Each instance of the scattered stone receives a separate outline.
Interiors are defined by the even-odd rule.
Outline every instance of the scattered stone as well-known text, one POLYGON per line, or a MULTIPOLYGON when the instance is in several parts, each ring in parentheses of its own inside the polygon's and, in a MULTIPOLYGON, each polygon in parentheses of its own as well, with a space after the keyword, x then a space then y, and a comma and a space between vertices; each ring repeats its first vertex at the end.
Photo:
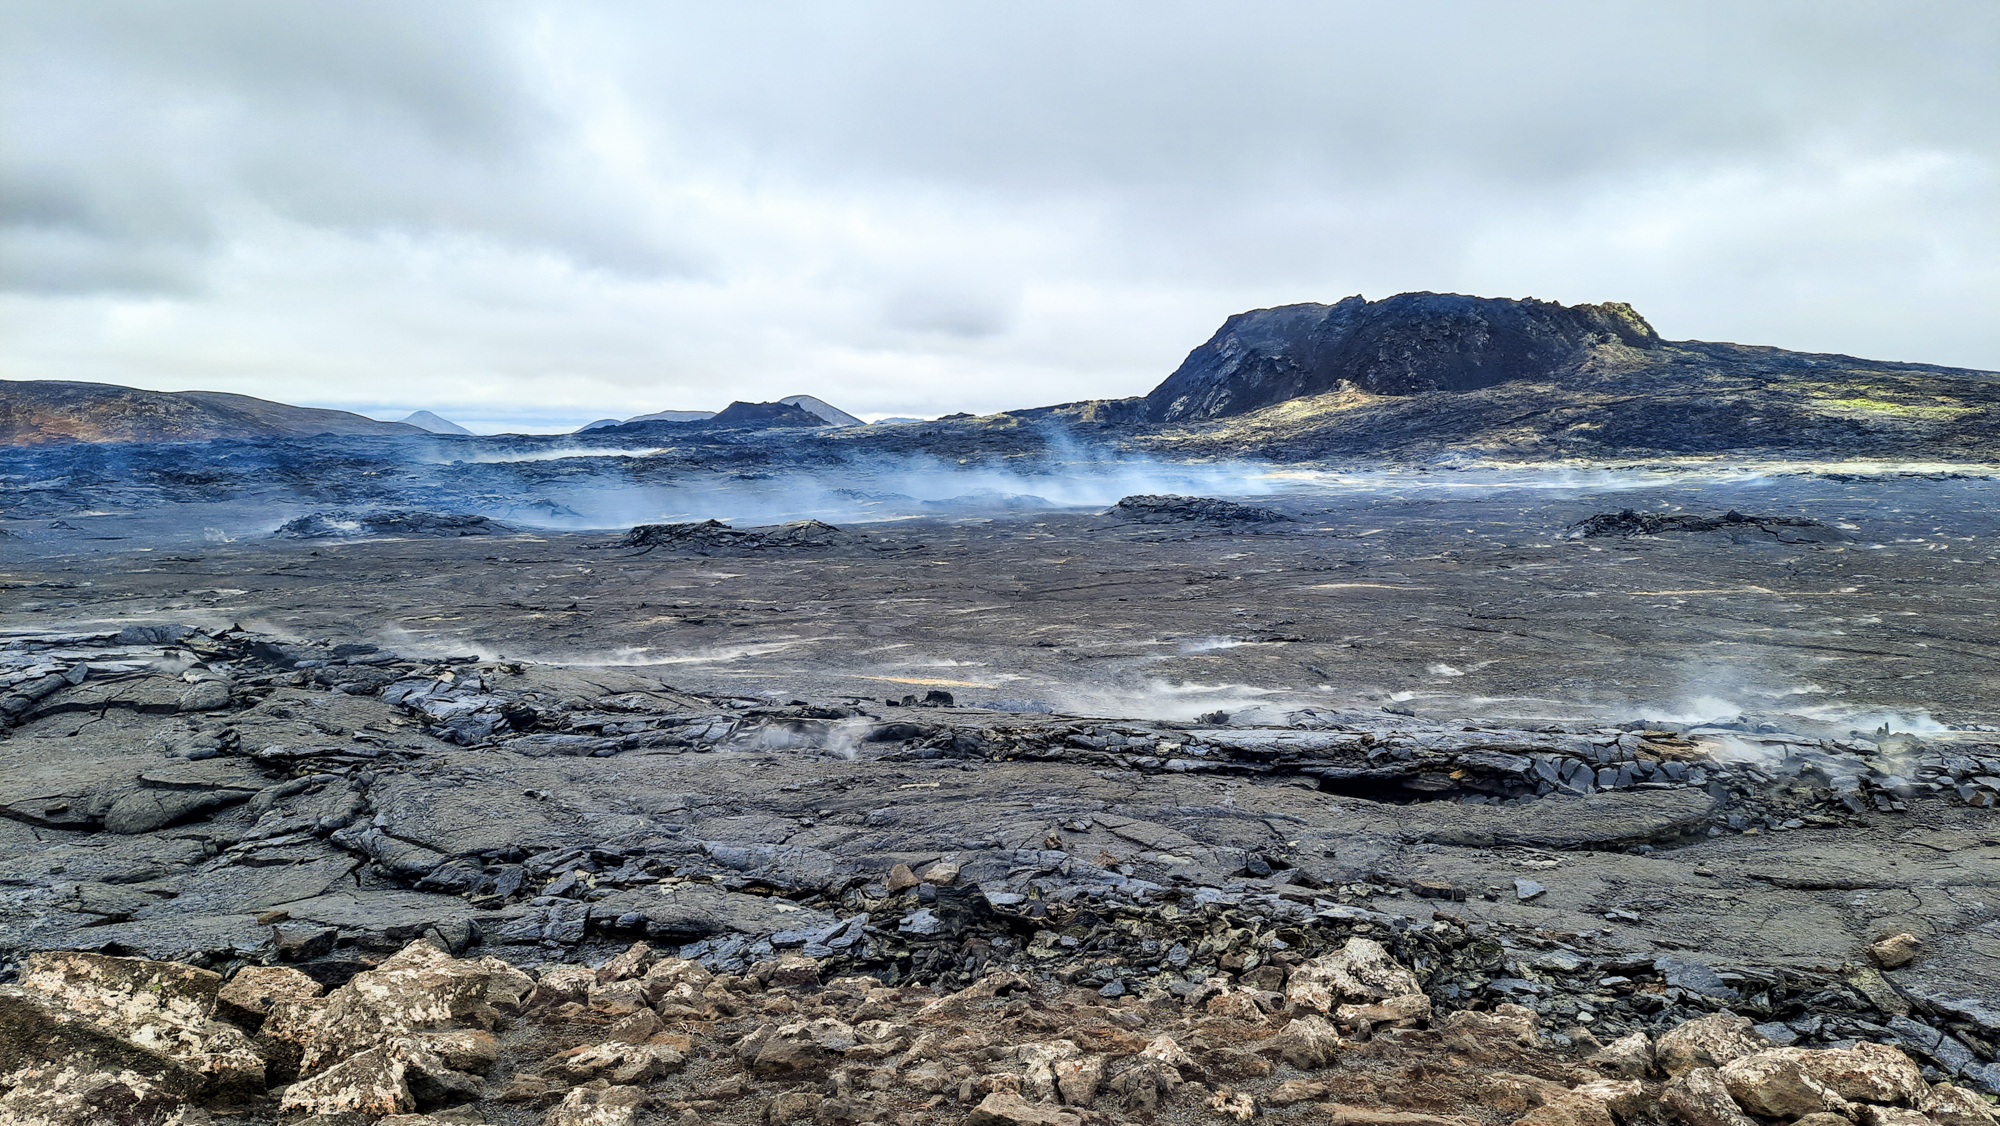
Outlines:
POLYGON ((1884 969, 1895 969, 1909 964, 1916 956, 1921 945, 1920 941, 1909 933, 1899 933, 1879 940, 1869 946, 1869 952, 1876 965, 1884 969))
POLYGON ((1546 890, 1545 886, 1533 880, 1517 877, 1514 881, 1515 892, 1517 900, 1525 902, 1543 894, 1546 890))

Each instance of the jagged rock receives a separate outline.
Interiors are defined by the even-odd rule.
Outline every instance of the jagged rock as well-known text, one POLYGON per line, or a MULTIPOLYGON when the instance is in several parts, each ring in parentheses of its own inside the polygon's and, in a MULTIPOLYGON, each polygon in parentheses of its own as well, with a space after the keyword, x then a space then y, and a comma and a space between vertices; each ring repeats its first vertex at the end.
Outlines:
POLYGON ((1397 1027, 1415 1027, 1429 1021, 1433 1004, 1427 994, 1413 993, 1365 1004, 1348 1004, 1339 1006, 1335 1013, 1337 1023, 1358 1028, 1386 1025, 1397 1027))
POLYGON ((1106 1061, 1102 1055, 1091 1055, 1078 1058, 1061 1060, 1054 1063, 1053 1068, 1056 1086, 1062 1102, 1067 1105, 1079 1107, 1090 1107, 1094 1102, 1105 1077, 1106 1061))
POLYGON ((1884 969, 1894 969, 1908 964, 1914 959, 1922 943, 1909 933, 1900 933, 1877 940, 1869 948, 1870 956, 1878 966, 1884 969))
POLYGON ((240 968, 218 990, 216 996, 217 1011, 255 1030, 278 1002, 316 999, 324 994, 324 986, 298 970, 289 967, 249 965, 240 968))
POLYGON ((1448 1014, 1436 1022, 1434 1027, 1449 1041, 1454 1038, 1468 1038, 1474 1041, 1484 1038, 1507 1041, 1522 1047, 1531 1047, 1535 1044, 1540 1020, 1533 1011, 1512 1003, 1504 1003, 1487 1013, 1465 1010, 1448 1014))
POLYGON ((660 1044, 635 1044, 613 1041, 569 1049, 550 1058, 543 1065, 543 1072, 571 1083, 582 1083, 601 1078, 620 1085, 643 1085, 663 1076, 679 1071, 685 1064, 685 1055, 671 1046, 660 1044))
POLYGON ((1163 1101, 1170 1100, 1184 1081, 1179 1071, 1172 1065, 1155 1060, 1139 1059, 1118 1073, 1108 1084, 1109 1091, 1120 1096, 1128 1112, 1154 1113, 1163 1101))
POLYGON ((1695 1066, 1681 1070, 1661 1091, 1661 1104, 1684 1126, 1755 1126, 1752 1120, 1738 1107, 1716 1070, 1711 1067, 1695 1066))
POLYGON ((1362 1003, 1422 993, 1422 986, 1408 969, 1395 962, 1382 945, 1369 938, 1356 937, 1348 939, 1342 950, 1310 961, 1292 970, 1286 984, 1286 999, 1294 1007, 1329 1013, 1342 1003, 1362 1003))
POLYGON ((780 1094, 769 1101, 763 1109, 762 1120, 767 1126, 785 1126, 785 1124, 811 1120, 824 1100, 823 1096, 813 1091, 801 1089, 780 1094))
POLYGON ((498 1038, 484 1029, 455 1029, 450 1030, 419 1032, 410 1037, 438 1056, 447 1068, 456 1071, 482 1075, 491 1069, 499 1058, 500 1046, 498 1038))
POLYGON ((823 1067, 830 1056, 846 1051, 855 1045, 857 1038, 853 1027, 832 1018, 777 1025, 767 1025, 746 1036, 737 1046, 737 1054, 754 1073, 780 1076, 805 1074, 823 1067))
POLYGON ((189 1066, 115 1035, 88 1018, 68 1010, 47 996, 14 986, 0 986, 0 1093, 0 1121, 53 1126, 96 1126, 108 1122, 153 1126, 166 1122, 203 1089, 204 1077, 189 1066))
POLYGON ((1933 1088, 1920 1106, 1922 1112, 1940 1126, 1991 1126, 2000 1120, 1987 1102, 1971 1092, 1950 1084, 1939 1084, 1933 1088))
POLYGON ((906 864, 898 863, 891 867, 885 880, 885 886, 892 895, 919 886, 922 882, 906 864))
POLYGON ((543 1126, 636 1126, 639 1110, 648 1104, 647 1094, 641 1088, 615 1085, 601 1088, 579 1087, 568 1092, 559 1104, 549 1110, 543 1121, 543 1126))
POLYGON ((1566 1092, 1552 1098, 1515 1120, 1514 1126, 1617 1126, 1605 1102, 1585 1093, 1566 1092))
POLYGON ((1669 1076, 1677 1076, 1693 1068, 1716 1068, 1731 1061, 1768 1049, 1772 1046, 1754 1031, 1752 1021, 1729 1013, 1719 1013, 1685 1022, 1657 1038, 1654 1047, 1657 1066, 1669 1076))
POLYGON ((1077 1045, 1068 1039, 1047 1042, 1016 1045, 1013 1050, 1014 1059, 1022 1065, 1021 1088, 1028 1098, 1038 1102, 1050 1102, 1058 1099, 1058 1084, 1054 1064, 1076 1058, 1081 1054, 1077 1045))
POLYGON ((1600 1071, 1617 1077, 1635 1079, 1643 1078, 1651 1072, 1654 1064, 1654 1049, 1651 1039, 1643 1032, 1634 1032, 1618 1038, 1591 1056, 1584 1062, 1600 1071))
POLYGON ((1280 1108, 1325 1098, 1330 1092, 1330 1088, 1323 1082, 1300 1079, 1287 1079, 1263 1097, 1265 1105, 1280 1108))
POLYGON ((1882 1045, 1862 1042, 1845 1049, 1805 1050, 1795 1048, 1775 1050, 1796 1060, 1815 1079, 1845 1099, 1872 1103, 1918 1105, 1930 1089, 1919 1068, 1900 1050, 1882 1045))
POLYGON ((1248 1093, 1219 1091, 1211 1098, 1210 1107, 1220 1117, 1240 1122, 1246 1122, 1257 1115, 1257 1106, 1254 1097, 1248 1093))
POLYGON ((394 1042, 356 1052, 288 1087, 280 1101, 280 1109, 311 1114, 359 1113, 372 1117, 410 1112, 418 1108, 409 1077, 413 1067, 437 1073, 446 1070, 443 1060, 412 1039, 399 1039, 394 1042))
POLYGON ((608 960, 595 970, 596 984, 602 985, 644 977, 656 961, 656 955, 648 944, 641 942, 634 944, 625 951, 608 960))
POLYGON ((1260 1055, 1273 1056, 1300 1070, 1312 1070, 1332 1066, 1343 1043, 1336 1028, 1323 1017, 1308 1014, 1294 1019, 1275 1035, 1259 1043, 1255 1049, 1260 1055))
POLYGON ((995 1092, 988 1095, 971 1113, 968 1119, 969 1126, 1081 1126, 1081 1118, 1055 1105, 1029 1103, 1017 1094, 1002 1092, 995 1092))
POLYGON ((1796 1118, 1821 1111, 1851 1116, 1851 1109, 1846 1100, 1813 1077, 1796 1057, 1781 1049, 1752 1055, 1729 1061, 1718 1070, 1719 1078, 1740 1107, 1752 1113, 1768 1117, 1796 1118))
POLYGON ((301 1067, 309 1075, 346 1057, 416 1032, 441 1028, 468 1017, 482 1007, 491 972, 477 962, 455 960, 426 941, 417 940, 375 968, 356 975, 347 985, 329 995, 319 1025, 306 1043, 301 1067))
POLYGON ((24 988, 42 995, 64 1010, 91 1020, 110 1033, 183 1063, 200 1075, 207 1091, 261 1090, 265 1078, 266 1058, 243 1031, 214 1017, 221 980, 218 974, 175 963, 81 953, 47 953, 30 956, 20 982, 24 988))

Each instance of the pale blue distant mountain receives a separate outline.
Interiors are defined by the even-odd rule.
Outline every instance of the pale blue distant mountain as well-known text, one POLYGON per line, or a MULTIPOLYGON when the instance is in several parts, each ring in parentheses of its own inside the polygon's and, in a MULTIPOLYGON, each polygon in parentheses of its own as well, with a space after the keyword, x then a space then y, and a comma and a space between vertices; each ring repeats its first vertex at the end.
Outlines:
POLYGON ((833 425, 844 426, 864 425, 863 420, 828 404, 822 400, 810 395, 795 395, 777 400, 777 402, 799 407, 833 425))
POLYGON ((473 432, 428 410, 418 410, 400 421, 405 424, 436 434, 471 436, 473 432))

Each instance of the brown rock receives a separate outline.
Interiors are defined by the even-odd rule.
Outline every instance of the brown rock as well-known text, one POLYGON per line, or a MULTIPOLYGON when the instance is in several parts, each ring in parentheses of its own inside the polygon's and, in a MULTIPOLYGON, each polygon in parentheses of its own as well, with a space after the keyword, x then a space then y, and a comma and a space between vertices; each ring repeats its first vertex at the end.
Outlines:
POLYGON ((985 1097, 969 1116, 967 1126, 1081 1126, 1081 1118, 1053 1104, 1032 1104, 1013 1094, 997 1092, 985 1097))
POLYGON ((1324 1098, 1331 1090, 1326 1084, 1316 1081, 1300 1079, 1290 1079, 1284 1081, 1264 1096, 1263 1101, 1267 1106, 1284 1107, 1324 1098))
POLYGON ((809 1120, 813 1117, 823 1097, 814 1092, 803 1089, 780 1094, 768 1102, 763 1110, 762 1119, 766 1126, 786 1126, 786 1124, 809 1120))
POLYGON ((685 1064, 685 1055, 674 1047, 662 1044, 634 1044, 612 1041, 573 1048, 552 1056, 540 1066, 543 1073, 573 1083, 583 1083, 602 1078, 619 1085, 641 1085, 680 1070, 685 1064))
POLYGON ((497 1062, 500 1050, 499 1040, 491 1033, 480 1029, 460 1029, 417 1033, 412 1037, 440 1057, 448 1069, 483 1075, 497 1062))
POLYGON ((1095 1055, 1058 1061, 1052 1065, 1061 1102, 1069 1106, 1089 1107, 1095 1100, 1103 1080, 1106 1064, 1104 1056, 1095 1055))
POLYGON ((1397 1027, 1417 1027, 1429 1021, 1433 1004, 1427 995, 1415 993, 1369 1003, 1340 1005, 1334 1012, 1337 1023, 1361 1029, 1382 1025, 1397 1027))
POLYGON ((1311 1070, 1332 1066, 1343 1043, 1336 1029, 1323 1017, 1311 1014, 1291 1020, 1278 1034, 1258 1043, 1254 1049, 1259 1055, 1273 1056, 1294 1067, 1304 1070, 1311 1070))
POLYGON ((1737 1106, 1715 1069, 1710 1067, 1690 1067, 1679 1073, 1661 1092, 1661 1104, 1685 1126, 1754 1126, 1752 1120, 1737 1106))
POLYGON ((594 972, 595 981, 601 985, 644 977, 655 962, 656 957, 649 945, 643 942, 638 942, 598 967, 594 972))
POLYGON ((0 986, 0 1075, 12 1087, 0 1096, 0 1122, 78 1124, 118 1121, 147 1122, 166 1120, 200 1091, 203 1077, 185 1064, 114 1035, 92 1021, 54 1005, 47 997, 13 986, 0 986))
POLYGON ((1121 1097, 1128 1112, 1155 1113, 1162 1101, 1171 1099, 1183 1082, 1180 1072, 1172 1066, 1155 1060, 1140 1059, 1116 1075, 1108 1085, 1110 1090, 1121 1097))
POLYGON ((1940 1126, 1991 1126, 2000 1121, 1987 1103, 1976 1094, 1949 1084, 1940 1084, 1932 1089, 1928 1097, 1920 1106, 1924 1113, 1940 1126))
POLYGON ((1848 1116, 1852 1112, 1846 1100, 1809 1074, 1793 1054, 1774 1051, 1768 1051, 1732 1060, 1718 1070, 1721 1081, 1739 1106, 1756 1115, 1793 1119, 1820 1111, 1848 1116))
POLYGON ((338 1061, 418 1032, 447 1027, 483 1009, 490 971, 476 962, 458 960, 419 939, 375 968, 356 975, 348 984, 328 995, 325 1010, 305 1048, 301 1063, 302 1074, 313 1074, 338 1061))
POLYGON ((1876 965, 1884 969, 1894 969, 1906 965, 1914 959, 1921 945, 1920 940, 1910 933, 1899 933, 1878 940, 1869 946, 1869 953, 1876 965))
POLYGON ((1615 1122, 1604 1103, 1586 1095, 1566 1093, 1555 1097, 1516 1120, 1514 1126, 1615 1126, 1615 1122))
POLYGON ((266 1075, 266 1057, 241 1029, 214 1018, 222 982, 219 974, 176 963, 71 952, 31 954, 22 975, 20 986, 44 997, 61 1010, 87 1019, 115 1036, 141 1044, 185 1064, 202 1076, 205 1091, 261 1092, 266 1075))
POLYGON ((899 863, 892 866, 885 880, 888 891, 893 895, 921 885, 922 880, 905 864, 899 863))
POLYGON ((610 1086, 602 1088, 579 1087, 569 1092, 544 1118, 544 1126, 636 1126, 639 1109, 646 1105, 647 1097, 644 1091, 628 1086, 610 1086))
POLYGON ((1271 1073, 1273 1066, 1269 1061, 1248 1051, 1232 1048, 1218 1048, 1203 1053, 1201 1060, 1202 1068, 1211 1080, 1230 1082, 1241 1082, 1264 1077, 1271 1073))
POLYGON ((1328 1013, 1342 1003, 1362 1003, 1421 993, 1421 985, 1410 971, 1396 962, 1380 944, 1368 938, 1352 937, 1341 950, 1310 961, 1292 970, 1287 979, 1286 996, 1293 1008, 1328 1013))
POLYGON ((1651 1072, 1654 1060, 1653 1044, 1648 1036, 1642 1031, 1631 1033, 1615 1040, 1587 1058, 1585 1063, 1603 1073, 1622 1078, 1642 1079, 1651 1072))
POLYGON ((940 860, 927 869, 922 875, 923 882, 938 886, 950 886, 958 880, 960 865, 940 860))
POLYGON ((1900 1050, 1882 1045, 1862 1042, 1852 1048, 1819 1050, 1781 1049, 1784 1054, 1794 1057, 1812 1077, 1845 1099, 1875 1103, 1893 1103, 1917 1107, 1930 1092, 1929 1084, 1923 1079, 1920 1069, 1900 1050))
POLYGON ((218 990, 216 1012, 220 1015, 254 1029, 262 1024, 275 1002, 319 998, 324 992, 324 986, 305 974, 289 967, 249 965, 241 968, 218 990))
POLYGON ((1728 1013, 1720 1013, 1685 1022, 1657 1038, 1654 1045, 1656 1063, 1667 1075, 1676 1076, 1695 1068, 1716 1068, 1729 1062, 1770 1048, 1769 1042, 1755 1032, 1749 1019, 1728 1013))
POLYGON ((1213 1015, 1260 1024, 1267 1023, 1264 1013, 1252 994, 1241 991, 1230 991, 1211 997, 1204 1006, 1205 1011, 1213 1015))
POLYGON ((443 1061, 407 1039, 395 1044, 362 1050, 288 1087, 280 1103, 281 1110, 317 1114, 357 1113, 371 1117, 407 1113, 417 1108, 409 1081, 412 1063, 424 1063, 443 1070, 443 1061))
POLYGON ((1257 1115, 1257 1105, 1253 1096, 1246 1092, 1233 1093, 1225 1090, 1216 1092, 1211 1098, 1210 1109, 1223 1118, 1241 1122, 1246 1122, 1257 1115))

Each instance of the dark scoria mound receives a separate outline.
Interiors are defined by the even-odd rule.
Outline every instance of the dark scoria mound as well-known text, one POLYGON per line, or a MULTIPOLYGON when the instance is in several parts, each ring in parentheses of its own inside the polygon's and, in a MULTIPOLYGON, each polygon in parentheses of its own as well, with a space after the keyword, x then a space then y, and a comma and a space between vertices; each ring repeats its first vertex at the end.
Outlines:
POLYGON ((1136 495, 1122 498, 1105 514, 1123 519, 1144 523, 1171 523, 1192 522, 1215 523, 1270 523, 1291 521, 1291 517, 1270 509, 1211 498, 1174 495, 1136 495))
POLYGON ((841 529, 816 520, 805 520, 763 529, 739 529, 712 519, 708 521, 634 526, 622 540, 620 545, 650 551, 661 548, 705 555, 716 552, 753 552, 776 549, 823 547, 836 543, 843 535, 841 529))
POLYGON ((381 422, 343 411, 300 407, 234 394, 200 391, 165 393, 105 384, 63 381, 0 381, 0 445, 48 445, 97 442, 192 442, 223 438, 296 437, 319 435, 420 435, 425 432, 411 425, 381 422))
POLYGON ((1293 398, 1330 392, 1348 384, 1370 394, 1403 396, 1439 391, 1464 392, 1518 379, 1543 377, 1580 362, 1598 345, 1616 342, 1640 350, 1659 346, 1659 336, 1630 306, 1620 303, 1568 306, 1542 301, 1480 298, 1450 294, 1408 293, 1373 302, 1356 295, 1333 305, 1302 304, 1234 315, 1146 399, 1148 416, 1159 423, 1240 415, 1293 398))
POLYGON ((1720 516, 1643 512, 1626 509, 1619 512, 1594 515, 1572 526, 1569 534, 1575 538, 1712 532, 1716 531, 1762 533, 1787 543, 1836 542, 1853 538, 1819 521, 1801 517, 1748 515, 1732 510, 1720 516))
POLYGON ((300 539, 345 538, 365 536, 399 536, 450 537, 503 534, 514 530, 509 526, 480 515, 404 511, 358 514, 339 512, 317 513, 297 518, 280 526, 273 534, 278 537, 300 539))

